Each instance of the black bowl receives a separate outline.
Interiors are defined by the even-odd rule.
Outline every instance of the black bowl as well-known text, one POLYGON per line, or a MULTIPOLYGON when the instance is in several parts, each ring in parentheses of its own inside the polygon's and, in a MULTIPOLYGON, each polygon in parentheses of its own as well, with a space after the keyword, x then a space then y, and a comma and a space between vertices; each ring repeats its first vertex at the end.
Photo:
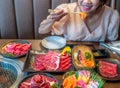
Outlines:
MULTIPOLYGON (((5 54, 2 52, 2 48, 8 44, 13 43, 17 43, 26 44, 30 44, 28 41, 24 40, 14 40, 16 41, 11 41, 5 42, 0 48, 0 52, 1 50, 0 54, 4 57, 12 59, 19 58, 26 55, 27 52, 23 54, 15 56, 15 55, 8 53, 9 54, 5 54)), ((30 48, 31 50, 31 47, 30 48)), ((29 50, 28 49, 28 51, 29 51, 29 50)))
POLYGON ((31 74, 27 76, 24 78, 23 79, 18 85, 18 88, 20 88, 21 83, 26 82, 24 81, 28 80, 35 75, 40 74, 38 75, 42 75, 55 79, 56 81, 57 86, 58 84, 58 88, 60 88, 60 84, 59 81, 55 78, 56 77, 52 75, 47 73, 35 73, 31 74))
MULTIPOLYGON (((119 61, 116 59, 110 58, 112 59, 105 59, 100 61, 102 61, 112 63, 117 65, 117 72, 118 76, 110 78, 111 77, 106 77, 102 76, 102 75, 99 70, 99 66, 96 67, 96 71, 98 72, 101 77, 107 81, 113 81, 111 82, 116 81, 120 81, 120 61, 119 61)), ((100 60, 97 60, 96 63, 99 63, 100 60)))

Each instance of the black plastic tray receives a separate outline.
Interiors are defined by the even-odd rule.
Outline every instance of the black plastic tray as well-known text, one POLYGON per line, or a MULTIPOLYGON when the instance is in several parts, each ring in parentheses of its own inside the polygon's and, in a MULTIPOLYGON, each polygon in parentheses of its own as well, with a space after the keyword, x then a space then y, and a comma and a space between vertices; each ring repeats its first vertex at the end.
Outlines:
MULTIPOLYGON (((71 71, 69 70, 74 70, 74 67, 71 59, 71 66, 68 70, 60 71, 59 70, 53 71, 46 71, 48 70, 38 71, 34 70, 33 65, 32 67, 33 62, 34 64, 35 56, 39 54, 46 53, 49 51, 47 50, 40 50, 42 51, 35 50, 31 50, 27 53, 26 58, 26 60, 24 64, 23 71, 26 72, 30 73, 33 72, 48 72, 53 73, 60 72, 58 73, 64 72, 71 71)), ((57 50, 55 50, 59 52, 61 51, 57 50)))
POLYGON ((92 50, 95 60, 96 59, 109 58, 110 57, 109 52, 105 49, 94 49, 96 50, 92 50))
POLYGON ((65 46, 70 46, 72 48, 77 45, 84 45, 90 47, 93 51, 95 48, 93 44, 68 44, 65 46))

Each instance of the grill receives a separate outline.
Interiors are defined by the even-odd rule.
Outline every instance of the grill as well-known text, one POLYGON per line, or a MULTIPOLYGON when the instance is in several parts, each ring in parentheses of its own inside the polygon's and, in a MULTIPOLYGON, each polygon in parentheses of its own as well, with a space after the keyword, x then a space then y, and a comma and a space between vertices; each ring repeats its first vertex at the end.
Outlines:
POLYGON ((17 77, 17 71, 14 66, 13 66, 10 64, 2 62, 0 62, 0 88, 7 88, 11 86, 15 81, 17 77))
POLYGON ((17 86, 21 80, 24 76, 24 75, 21 70, 22 66, 21 68, 22 64, 23 63, 20 63, 17 61, 10 59, 5 59, 1 58, 3 59, 0 58, 0 88, 17 88, 17 86))

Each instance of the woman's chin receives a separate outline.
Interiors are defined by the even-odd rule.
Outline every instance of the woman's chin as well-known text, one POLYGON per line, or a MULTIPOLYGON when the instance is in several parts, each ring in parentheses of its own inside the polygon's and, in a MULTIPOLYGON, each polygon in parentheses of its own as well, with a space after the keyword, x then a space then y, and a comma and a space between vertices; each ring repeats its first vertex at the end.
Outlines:
POLYGON ((81 12, 89 13, 92 11, 81 10, 83 11, 81 12))
POLYGON ((83 11, 81 12, 90 13, 93 11, 93 10, 89 8, 86 8, 82 9, 84 8, 80 9, 83 11))
POLYGON ((82 10, 82 11, 87 13, 90 12, 91 12, 91 8, 87 8, 84 7, 80 9, 82 10))

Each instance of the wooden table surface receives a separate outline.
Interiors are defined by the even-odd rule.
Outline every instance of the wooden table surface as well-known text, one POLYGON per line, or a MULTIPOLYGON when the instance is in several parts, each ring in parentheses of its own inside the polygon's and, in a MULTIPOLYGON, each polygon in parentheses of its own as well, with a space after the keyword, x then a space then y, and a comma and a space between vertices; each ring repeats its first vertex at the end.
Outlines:
MULTIPOLYGON (((41 40, 37 39, 37 40, 32 39, 34 40, 28 39, 26 40, 29 41, 31 44, 32 42, 32 49, 35 50, 40 50, 44 49, 41 45, 41 40)), ((120 81, 112 82, 110 82, 106 81, 105 86, 104 84, 103 88, 120 88, 120 81)), ((105 47, 102 47, 98 44, 100 43, 96 43, 92 42, 93 43, 89 42, 72 42, 68 41, 67 44, 93 44, 95 48, 96 49, 100 49, 105 47)), ((0 46, 1 46, 6 43, 10 41, 16 40, 14 39, 10 40, 12 39, 0 39, 0 46)), ((62 75, 65 73, 54 74, 56 73, 53 74, 52 72, 52 75, 56 75, 55 76, 60 82, 62 85, 62 75)), ((110 51, 109 50, 110 56, 110 57, 116 59, 120 61, 120 57, 119 56, 115 54, 110 51)), ((21 60, 23 62, 25 62, 25 57, 23 57, 18 60, 21 60)))

